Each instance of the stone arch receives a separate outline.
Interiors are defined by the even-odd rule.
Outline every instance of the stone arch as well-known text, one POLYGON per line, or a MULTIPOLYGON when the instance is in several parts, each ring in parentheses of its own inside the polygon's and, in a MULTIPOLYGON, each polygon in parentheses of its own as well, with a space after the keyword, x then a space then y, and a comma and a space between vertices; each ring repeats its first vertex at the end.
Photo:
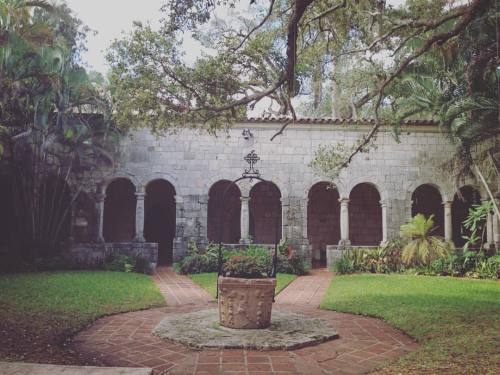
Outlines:
POLYGON ((416 188, 413 192, 411 199, 412 204, 411 209, 411 216, 413 217, 418 214, 422 214, 427 218, 433 215, 433 217, 435 228, 431 234, 444 237, 444 212, 442 195, 438 187, 433 184, 422 184, 416 188))
POLYGON ((240 223, 241 215, 241 192, 237 184, 233 184, 230 180, 219 180, 212 185, 209 191, 208 196, 207 225, 207 236, 209 241, 218 243, 220 241, 231 244, 238 243, 241 237, 241 227, 240 223), (227 194, 223 197, 225 191, 227 194))
POLYGON ((410 202, 414 193, 416 189, 423 185, 427 185, 434 188, 441 196, 443 202, 450 200, 453 193, 449 193, 454 189, 444 184, 439 184, 430 181, 433 179, 419 179, 412 183, 406 188, 405 199, 406 202, 410 202))
POLYGON ((349 230, 351 243, 355 246, 378 246, 383 238, 382 227, 382 209, 380 204, 381 198, 379 191, 374 183, 362 182, 353 187, 349 196, 349 230))
POLYGON ((341 198, 346 198, 351 194, 353 189, 359 185, 363 184, 367 184, 371 186, 376 189, 380 197, 380 201, 387 201, 389 197, 389 193, 387 188, 384 183, 378 181, 378 176, 359 176, 361 177, 354 178, 348 181, 345 185, 345 189, 341 190, 347 195, 343 196, 341 193, 341 198))
POLYGON ((128 178, 118 177, 106 184, 104 207, 103 230, 103 234, 105 242, 128 242, 133 240, 135 236, 136 197, 135 195, 136 187, 132 181, 128 178))
MULTIPOLYGON (((452 225, 453 241, 456 247, 460 247, 464 245, 466 241, 462 236, 470 236, 470 231, 463 228, 462 223, 466 219, 468 212, 472 205, 481 203, 481 196, 479 190, 471 185, 462 186, 455 194, 452 205, 452 225)), ((481 233, 480 229, 479 233, 481 233)))
POLYGON ((309 190, 308 194, 307 217, 307 236, 313 252, 313 260, 319 261, 320 265, 326 265, 326 246, 339 244, 340 238, 340 212, 339 193, 336 187, 328 182, 322 181, 314 184, 309 190))
POLYGON ((303 192, 302 196, 304 197, 308 197, 310 192, 310 191, 314 185, 321 183, 325 183, 329 184, 333 187, 338 191, 340 197, 346 196, 345 195, 346 188, 345 185, 340 181, 338 181, 334 183, 330 181, 326 181, 324 178, 318 177, 314 177, 310 182, 310 183, 305 185, 302 191, 303 192))
POLYGON ((148 182, 145 186, 144 217, 144 237, 147 242, 151 242, 158 243, 158 264, 163 265, 167 265, 172 263, 173 255, 173 243, 175 235, 176 225, 176 204, 175 199, 176 191, 174 186, 168 181, 162 178, 158 178, 148 182))
POLYGON ((259 182, 253 186, 250 192, 250 233, 255 243, 268 244, 272 244, 281 239, 282 233, 282 215, 281 192, 274 182, 264 181, 266 182, 259 182))
POLYGON ((109 185, 114 181, 118 179, 122 179, 129 180, 132 184, 137 192, 141 191, 141 186, 143 186, 137 176, 131 173, 118 171, 111 176, 103 178, 101 182, 98 185, 98 189, 103 193, 105 193, 109 185))
POLYGON ((137 192, 145 192, 149 184, 155 181, 162 180, 167 182, 172 185, 177 195, 183 195, 185 193, 179 183, 177 178, 173 175, 169 173, 163 172, 152 172, 150 173, 142 174, 140 178, 137 179, 136 188, 137 192))

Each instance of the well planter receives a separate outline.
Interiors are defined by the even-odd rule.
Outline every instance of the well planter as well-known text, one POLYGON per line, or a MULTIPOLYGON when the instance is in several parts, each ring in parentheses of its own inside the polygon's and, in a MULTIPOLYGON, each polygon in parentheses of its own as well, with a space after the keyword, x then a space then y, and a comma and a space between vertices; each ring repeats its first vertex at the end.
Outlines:
POLYGON ((276 285, 276 278, 270 278, 250 279, 219 276, 218 285, 219 299, 218 297, 219 319, 220 325, 230 328, 243 329, 248 329, 267 328, 270 324, 273 299, 276 285))

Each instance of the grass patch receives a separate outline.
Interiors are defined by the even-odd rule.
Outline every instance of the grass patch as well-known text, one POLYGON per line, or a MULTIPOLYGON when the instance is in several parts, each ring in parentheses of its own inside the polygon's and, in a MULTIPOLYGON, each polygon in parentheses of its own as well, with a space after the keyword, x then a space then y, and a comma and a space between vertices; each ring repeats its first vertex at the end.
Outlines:
MULTIPOLYGON (((206 290, 215 298, 216 294, 217 272, 211 272, 213 273, 208 273, 192 274, 188 275, 195 283, 199 285, 206 290)), ((292 274, 284 274, 278 273, 276 277, 277 284, 276 285, 276 295, 289 284, 298 277, 292 274)))
POLYGON ((468 374, 490 374, 498 373, 500 360, 500 352, 498 344, 500 340, 500 283, 492 280, 476 280, 441 277, 391 275, 364 275, 339 276, 334 278, 321 305, 322 308, 378 317, 401 329, 422 343, 422 347, 380 371, 383 373, 468 374))
POLYGON ((78 271, 76 272, 56 272, 0 275, 0 332, 2 345, 0 345, 0 360, 26 360, 56 363, 71 363, 78 362, 69 354, 61 351, 67 339, 99 317, 110 314, 165 305, 163 297, 149 276, 133 273, 93 271, 78 271))

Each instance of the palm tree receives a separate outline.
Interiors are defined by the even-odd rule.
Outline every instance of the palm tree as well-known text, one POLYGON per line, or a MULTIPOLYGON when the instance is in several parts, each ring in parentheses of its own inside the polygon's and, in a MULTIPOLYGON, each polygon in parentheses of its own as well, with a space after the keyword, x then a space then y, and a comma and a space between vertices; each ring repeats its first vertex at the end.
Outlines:
POLYGON ((431 234, 435 228, 432 214, 428 219, 423 214, 417 214, 410 222, 401 226, 401 233, 403 237, 409 240, 408 244, 403 248, 402 257, 403 262, 408 265, 430 265, 435 259, 442 258, 450 255, 452 248, 451 244, 442 239, 431 234))

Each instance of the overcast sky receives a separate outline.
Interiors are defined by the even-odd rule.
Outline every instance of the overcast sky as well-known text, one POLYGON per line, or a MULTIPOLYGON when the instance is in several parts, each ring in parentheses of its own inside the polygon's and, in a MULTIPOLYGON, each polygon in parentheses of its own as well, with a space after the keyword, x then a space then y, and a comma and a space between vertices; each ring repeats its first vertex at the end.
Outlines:
MULTIPOLYGON (((90 68, 98 71, 102 73, 106 73, 107 69, 105 58, 106 51, 113 40, 120 37, 123 31, 128 32, 132 30, 133 21, 140 21, 144 23, 150 21, 153 26, 158 26, 158 21, 160 17, 159 9, 167 0, 66 0, 69 6, 82 21, 92 29, 97 31, 97 35, 88 35, 88 51, 83 55, 83 59, 89 64, 90 68)), ((187 38, 187 58, 194 58, 199 52, 199 47, 193 39, 187 38)), ((247 7, 251 0, 241 0, 239 7, 242 9, 247 7)), ((403 0, 387 0, 388 4, 398 5, 405 1, 403 0)))

